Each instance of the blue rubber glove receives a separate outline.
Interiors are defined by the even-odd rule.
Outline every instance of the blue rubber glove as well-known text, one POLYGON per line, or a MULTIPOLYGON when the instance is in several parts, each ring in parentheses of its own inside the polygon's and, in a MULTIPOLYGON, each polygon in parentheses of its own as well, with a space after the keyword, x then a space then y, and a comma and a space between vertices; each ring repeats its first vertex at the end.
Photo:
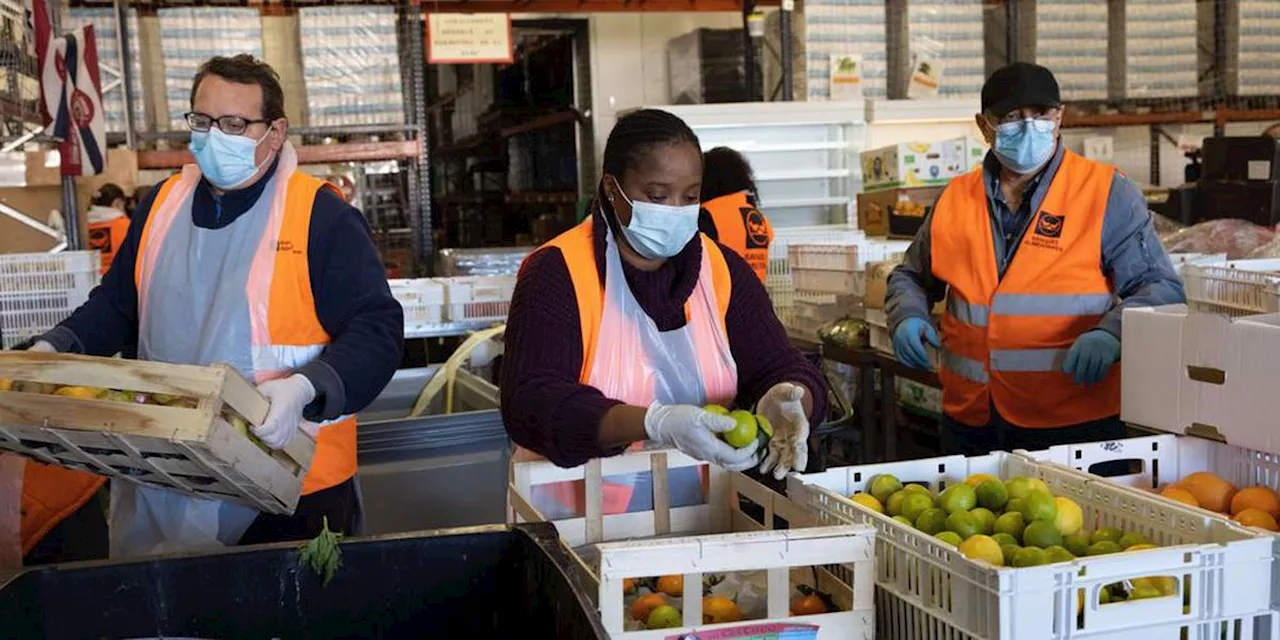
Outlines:
POLYGON ((895 356, 900 363, 911 367, 921 369, 931 369, 929 357, 924 345, 926 339, 935 349, 941 345, 935 329, 928 320, 918 317, 909 317, 899 323, 893 334, 893 343, 895 356))
POLYGON ((1082 334, 1069 349, 1063 368, 1063 372, 1073 376, 1075 383, 1086 385, 1098 383, 1104 378, 1114 363, 1121 357, 1121 344, 1119 339, 1106 330, 1095 329, 1082 334))

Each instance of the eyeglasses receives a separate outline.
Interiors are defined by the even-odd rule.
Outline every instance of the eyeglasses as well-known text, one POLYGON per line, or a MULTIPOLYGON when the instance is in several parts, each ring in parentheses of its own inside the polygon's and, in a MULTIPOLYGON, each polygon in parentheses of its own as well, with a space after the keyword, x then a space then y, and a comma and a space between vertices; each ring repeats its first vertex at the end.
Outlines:
POLYGON ((253 124, 271 122, 265 119, 250 120, 239 116, 228 115, 215 118, 206 114, 195 112, 188 112, 184 117, 190 129, 197 132, 208 132, 215 122, 221 132, 231 135, 243 135, 249 126, 253 124))

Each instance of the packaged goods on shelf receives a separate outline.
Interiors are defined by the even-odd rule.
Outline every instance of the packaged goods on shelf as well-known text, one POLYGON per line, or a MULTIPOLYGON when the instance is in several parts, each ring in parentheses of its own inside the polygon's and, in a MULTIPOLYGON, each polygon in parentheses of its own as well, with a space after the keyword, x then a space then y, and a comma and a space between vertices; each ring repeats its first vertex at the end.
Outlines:
POLYGON ((816 0, 804 4, 804 42, 808 83, 807 97, 809 101, 824 101, 830 99, 830 65, 832 54, 860 55, 863 62, 862 74, 863 94, 865 98, 886 98, 886 10, 883 0, 816 0))
POLYGON ((1239 259, 1244 258, 1260 247, 1271 242, 1277 236, 1273 230, 1247 221, 1234 219, 1221 219, 1202 222, 1166 236, 1161 240, 1167 252, 1172 253, 1226 254, 1229 259, 1239 259))
POLYGON ((164 71, 170 129, 187 131, 184 114, 190 111, 191 83, 200 65, 214 55, 232 55, 247 53, 259 58, 263 58, 261 14, 257 8, 207 7, 190 8, 160 8, 157 13, 160 25, 161 48, 164 52, 164 71))
POLYGON ((1244 96, 1269 95, 1280 93, 1280 49, 1275 48, 1275 34, 1280 32, 1280 6, 1272 0, 1240 0, 1226 3, 1224 13, 1226 61, 1227 92, 1244 96))
POLYGON ((873 530, 862 526, 808 526, 812 519, 787 498, 744 476, 672 451, 642 451, 592 461, 583 466, 565 470, 545 461, 515 462, 508 493, 512 516, 518 522, 552 522, 585 571, 588 589, 596 588, 602 621, 612 638, 655 640, 674 636, 696 627, 700 635, 739 632, 747 626, 774 624, 817 625, 816 637, 822 640, 873 636, 874 602, 873 530), (603 478, 641 472, 650 473, 653 481, 637 483, 636 490, 653 493, 651 507, 619 515, 602 512, 603 478), (674 613, 685 622, 668 629, 644 629, 635 611, 645 605, 639 582, 667 576, 651 598, 679 608, 674 613), (585 511, 552 518, 535 506, 550 484, 574 482, 584 485, 585 511), (737 601, 743 621, 712 624, 704 617, 713 613, 704 608, 704 587, 710 585, 711 591, 737 601), (836 610, 792 616, 789 610, 799 595, 792 584, 814 587, 830 596, 836 610), (703 502, 681 506, 665 489, 670 481, 695 479, 701 473, 707 488, 703 502), (789 529, 772 531, 775 517, 787 521, 789 529), (742 584, 736 594, 724 592, 725 585, 742 584))
POLYGON ((897 238, 913 238, 923 223, 924 218, 931 212, 944 187, 928 187, 900 188, 858 194, 858 212, 859 228, 871 235, 887 235, 897 238))
POLYGON ((877 637, 899 640, 963 637, 984 640, 1031 638, 1051 640, 1080 637, 1212 640, 1228 629, 1240 630, 1244 638, 1273 629, 1276 621, 1272 605, 1273 539, 1194 508, 1086 476, 1068 467, 1066 447, 1045 451, 945 457, 833 469, 820 473, 789 476, 787 494, 810 510, 819 524, 871 524, 877 528, 877 637), (1042 481, 1051 494, 1072 501, 1080 510, 1081 530, 1094 532, 1106 526, 1137 535, 1159 547, 1017 567, 971 559, 946 541, 873 510, 849 498, 858 492, 872 492, 880 475, 889 474, 902 483, 923 485, 933 491, 963 485, 978 473, 1004 480, 1020 477, 1042 481), (1102 590, 1112 588, 1136 589, 1134 581, 1169 576, 1168 583, 1149 598, 1114 602, 1102 590))
POLYGON ((1076 0, 1038 0, 1035 7, 1035 20, 1021 22, 1022 28, 1035 31, 1022 41, 1035 43, 1034 62, 1053 70, 1060 87, 1063 101, 1082 100, 1099 100, 1108 98, 1108 2, 1080 2, 1076 0))
POLYGON ((940 80, 936 92, 939 98, 978 98, 985 79, 984 54, 983 6, 976 2, 958 2, 943 0, 919 0, 910 4, 907 13, 909 41, 901 44, 909 48, 908 58, 933 66, 940 80))
POLYGON ((55 254, 41 253, 0 255, 0 348, 7 349, 51 330, 87 300, 90 292, 99 282, 98 268, 100 263, 97 251, 74 251, 55 254))
POLYGON ((905 187, 943 186, 953 178, 966 172, 971 165, 970 155, 972 146, 967 138, 957 138, 943 141, 902 143, 886 147, 861 152, 861 164, 864 192, 905 187))
POLYGON ((492 277, 457 277, 436 279, 445 286, 445 299, 448 306, 448 319, 452 322, 500 321, 505 319, 508 313, 516 281, 516 277, 494 276, 492 277))
POLYGON ((1119 5, 1113 2, 1109 28, 1113 31, 1110 64, 1110 99, 1187 97, 1198 95, 1197 4, 1196 0, 1125 0, 1119 5))
POLYGON ((397 16, 394 6, 352 6, 304 7, 297 12, 307 99, 309 125, 316 126, 360 125, 404 122, 404 115, 401 70, 399 60, 397 32, 397 16))
MULTIPOLYGON (((112 89, 106 87, 119 78, 117 74, 122 67, 117 30, 117 21, 114 9, 108 8, 68 7, 63 5, 60 28, 62 32, 69 32, 89 24, 94 26, 97 51, 100 67, 100 79, 103 85, 102 104, 107 131, 125 131, 123 83, 112 89)), ((130 36, 129 43, 134 114, 135 127, 143 128, 145 121, 145 101, 141 99, 143 74, 138 35, 138 14, 136 8, 126 8, 127 31, 130 36)))

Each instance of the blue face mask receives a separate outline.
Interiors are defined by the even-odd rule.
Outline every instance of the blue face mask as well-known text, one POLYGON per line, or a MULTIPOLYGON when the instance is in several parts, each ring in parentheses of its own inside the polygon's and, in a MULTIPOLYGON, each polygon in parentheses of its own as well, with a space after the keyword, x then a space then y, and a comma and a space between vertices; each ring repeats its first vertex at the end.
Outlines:
POLYGON ((248 137, 226 134, 215 127, 206 132, 192 131, 190 149, 204 177, 218 189, 231 190, 243 184, 253 177, 266 162, 261 165, 255 163, 256 149, 269 134, 270 130, 257 140, 248 137))
POLYGON ((1006 168, 1018 174, 1028 174, 1034 172, 1046 164, 1052 156, 1055 149, 1055 126, 1054 121, 1028 118, 1021 121, 1000 124, 996 128, 995 142, 993 149, 997 157, 1006 168))
POLYGON ((701 205, 697 203, 685 206, 673 206, 630 200, 618 185, 618 192, 632 207, 631 223, 622 228, 629 245, 643 257, 651 260, 671 258, 679 253, 697 233, 701 205))

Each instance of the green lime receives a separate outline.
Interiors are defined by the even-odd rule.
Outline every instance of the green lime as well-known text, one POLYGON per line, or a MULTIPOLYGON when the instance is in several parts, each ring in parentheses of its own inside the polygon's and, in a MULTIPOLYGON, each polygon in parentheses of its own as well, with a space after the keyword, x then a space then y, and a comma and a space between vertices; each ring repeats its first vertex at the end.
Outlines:
POLYGON ((909 519, 902 515, 894 515, 893 519, 909 527, 914 527, 914 523, 909 519))
POLYGON ((1021 540, 1025 526, 1025 521, 1021 513, 1010 511, 998 517, 993 524, 993 532, 996 534, 1004 533, 1012 537, 1016 540, 1021 540))
POLYGON ((1023 530, 1022 541, 1024 546, 1044 549, 1053 546, 1062 546, 1063 538, 1052 521, 1039 520, 1031 523, 1023 530))
POLYGON ((1033 488, 1030 479, 1023 477, 1015 477, 1009 479, 1004 483, 1009 499, 1019 499, 1024 498, 1032 492, 1033 488))
POLYGON ((959 535, 962 541, 974 535, 982 533, 980 524, 970 511, 960 511, 948 515, 945 522, 946 530, 953 532, 959 535))
POLYGON ((997 512, 1004 508, 1009 500, 1008 493, 1003 483, 997 480, 988 480, 979 484, 975 490, 978 505, 993 512, 997 512))
POLYGON ((935 537, 939 540, 945 542, 953 546, 959 547, 959 546, 963 541, 960 535, 952 531, 945 531, 938 533, 935 537))
POLYGON ((906 484, 903 489, 910 492, 919 492, 928 495, 932 498, 933 494, 932 491, 926 486, 918 484, 906 484))
POLYGON ((1024 498, 1012 498, 1006 504, 1004 513, 1016 512, 1020 513, 1025 500, 1024 498))
POLYGON ((730 415, 730 411, 721 405, 710 404, 703 407, 704 411, 718 415, 730 415))
POLYGON ((1092 544, 1104 541, 1108 541, 1118 543, 1124 534, 1118 529, 1114 527, 1104 527, 1098 529, 1093 532, 1090 538, 1090 543, 1092 544))
POLYGON ((1142 534, 1135 532, 1130 532, 1125 534, 1118 540, 1117 544, 1123 549, 1127 549, 1130 547, 1141 544, 1147 544, 1147 539, 1142 534))
POLYGON ((755 417, 758 423, 759 428, 766 438, 772 438, 774 434, 774 430, 769 420, 764 415, 756 415, 755 417))
POLYGON ((1129 600, 1136 600, 1141 599, 1162 597, 1164 595, 1158 588, 1150 586, 1140 586, 1132 589, 1129 594, 1129 600))
POLYGON ((915 523, 917 529, 929 535, 934 535, 946 529, 946 522, 948 515, 944 510, 937 508, 931 508, 921 513, 915 523))
POLYGON ((720 433, 720 436, 726 443, 735 448, 743 448, 748 446, 756 439, 758 431, 758 424, 754 415, 750 412, 743 410, 739 410, 728 414, 735 420, 736 424, 732 430, 720 433))
POLYGON ((1071 553, 1077 557, 1088 555, 1088 548, 1090 544, 1089 534, 1083 531, 1064 537, 1063 546, 1071 553))
POLYGON ((1002 546, 1007 545, 1011 545, 1020 546, 1016 537, 1007 533, 994 533, 991 537, 999 544, 1002 546))
POLYGON ((883 503, 887 502, 890 497, 895 493, 903 489, 902 483, 894 476, 890 474, 879 474, 872 479, 867 488, 868 493, 874 496, 883 503))
POLYGON ((905 490, 900 490, 893 493, 884 504, 886 512, 889 516, 900 515, 902 503, 908 494, 905 490))
POLYGON ((1001 548, 1004 558, 1004 566, 1013 566, 1013 562, 1017 552, 1021 550, 1021 546, 1014 544, 1001 544, 1001 548))
POLYGON ((962 483, 950 486, 940 494, 937 505, 950 514, 962 511, 968 511, 976 506, 977 502, 975 488, 962 483))
POLYGON ((934 508, 934 501, 931 495, 917 492, 911 492, 902 499, 899 513, 914 523, 918 519, 921 514, 930 509, 934 508))
POLYGON ((1055 545, 1045 549, 1046 555, 1050 564, 1061 562, 1068 562, 1073 561, 1076 557, 1063 547, 1055 545))
POLYGON ((1047 554, 1042 550, 1038 548, 1028 547, 1024 547, 1017 551, 1013 558, 1012 566, 1017 567, 1029 567, 1042 565, 1048 562, 1047 554))
POLYGON ((1110 586, 1103 586, 1099 592, 1099 600, 1100 604, 1109 604, 1112 600, 1112 595, 1111 591, 1110 586))
POLYGON ((1035 521, 1047 521, 1053 524, 1057 513, 1057 507, 1054 499, 1050 494, 1034 491, 1025 497, 1020 510, 1028 524, 1035 521))
POLYGON ((1086 555, 1092 556, 1105 555, 1123 551, 1117 543, 1108 540, 1104 540, 1096 543, 1089 546, 1086 555))
POLYGON ((980 533, 988 535, 992 534, 996 515, 988 509, 980 507, 969 512, 979 524, 980 529, 980 533))

